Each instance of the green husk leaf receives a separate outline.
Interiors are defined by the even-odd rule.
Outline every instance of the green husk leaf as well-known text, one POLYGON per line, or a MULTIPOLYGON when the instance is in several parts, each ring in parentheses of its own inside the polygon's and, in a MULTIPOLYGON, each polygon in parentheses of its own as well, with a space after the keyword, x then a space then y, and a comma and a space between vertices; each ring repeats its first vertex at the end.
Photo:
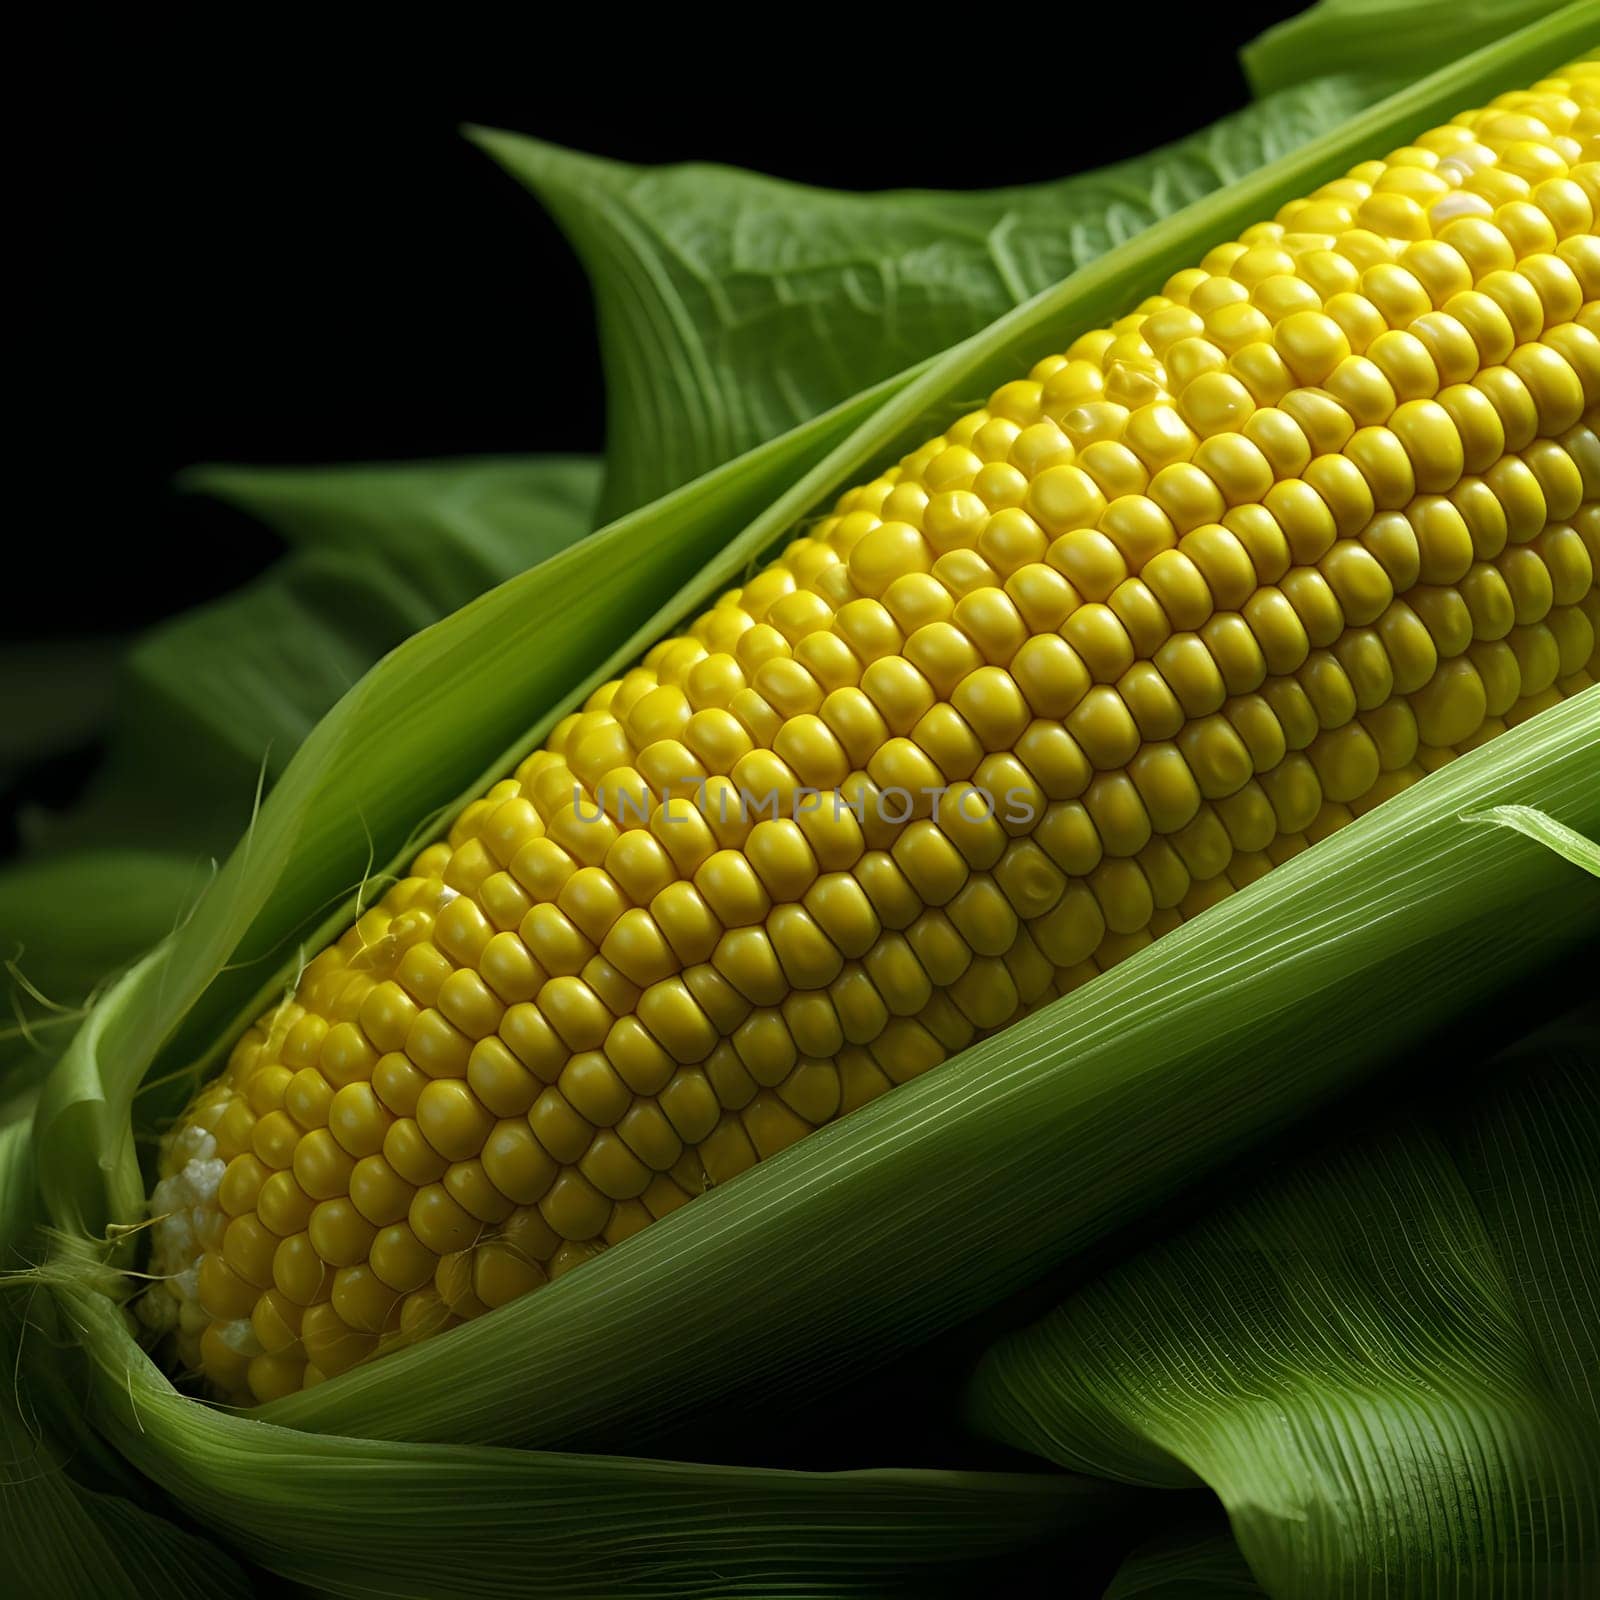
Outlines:
POLYGON ((1483 823, 1510 828, 1553 850, 1578 867, 1600 878, 1600 846, 1533 807, 1514 805, 1506 805, 1464 815, 1462 821, 1483 823))
POLYGON ((471 128, 468 135, 547 205, 583 260, 595 291, 609 407, 605 513, 630 510, 957 341, 1166 216, 1328 131, 1380 98, 1399 77, 1362 71, 1293 88, 1149 155, 1052 182, 983 191, 838 192, 709 164, 642 167, 591 156, 497 129, 471 128))
POLYGON ((20 1421, 10 1396, 0 1398, 0 1545, 7 1551, 7 1583, 17 1595, 94 1596, 97 1600, 172 1600, 172 1595, 201 1594, 223 1600, 244 1600, 253 1590, 239 1567, 205 1538, 183 1530, 123 1498, 83 1488, 70 1477, 61 1462, 37 1443, 20 1421))
POLYGON ((1272 1595, 1579 1593, 1600 1565, 1600 1085, 1600 1036, 1544 1055, 1526 1046, 1498 1061, 1465 1110, 1410 1117, 1326 1153, 1118 1267, 985 1355, 969 1390, 970 1413, 988 1433, 1066 1466, 1134 1483, 1178 1487, 1202 1480, 1220 1496, 1255 1575, 1272 1595))
POLYGON ((208 1541, 179 1527, 111 1486, 126 1475, 108 1461, 103 1444, 83 1427, 79 1394, 64 1380, 58 1351, 46 1327, 49 1307, 37 1325, 29 1321, 43 1295, 36 1283, 8 1281, 6 1276, 35 1259, 39 1244, 33 1232, 40 1215, 27 1118, 0 1111, 0 1408, 0 1550, 4 1550, 7 1592, 25 1596, 94 1596, 98 1600, 172 1600, 173 1595, 203 1594, 229 1600, 252 1593, 239 1566, 208 1541))
POLYGON ((1244 47, 1240 56, 1253 92, 1262 96, 1323 75, 1370 68, 1376 57, 1398 77, 1415 77, 1472 50, 1496 43, 1513 30, 1558 9, 1556 0, 1324 0, 1273 27, 1244 47))
POLYGON ((264 1568, 338 1594, 416 1596, 431 1600, 471 1596, 629 1597, 930 1595, 965 1592, 1007 1556, 1102 1526, 1130 1497, 1125 1489, 1061 1475, 908 1470, 813 1473, 630 1458, 406 1443, 302 1433, 218 1411, 177 1395, 142 1356, 110 1301, 70 1295, 95 1355, 94 1417, 126 1457, 264 1568))

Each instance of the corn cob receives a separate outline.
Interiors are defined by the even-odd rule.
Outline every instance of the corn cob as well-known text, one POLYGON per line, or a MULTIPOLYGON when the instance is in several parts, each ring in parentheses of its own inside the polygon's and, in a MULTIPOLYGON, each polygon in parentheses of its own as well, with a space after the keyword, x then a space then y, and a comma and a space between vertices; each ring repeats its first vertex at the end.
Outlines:
POLYGON ((242 1403, 286 1394, 537 1288, 777 1151, 1095 975, 1476 744, 1595 681, 1600 627, 1600 63, 1587 60, 1364 164, 1212 252, 1110 328, 1084 335, 804 528, 779 558, 555 727, 546 745, 470 806, 241 1039, 162 1144, 146 1317, 215 1395, 242 1403))

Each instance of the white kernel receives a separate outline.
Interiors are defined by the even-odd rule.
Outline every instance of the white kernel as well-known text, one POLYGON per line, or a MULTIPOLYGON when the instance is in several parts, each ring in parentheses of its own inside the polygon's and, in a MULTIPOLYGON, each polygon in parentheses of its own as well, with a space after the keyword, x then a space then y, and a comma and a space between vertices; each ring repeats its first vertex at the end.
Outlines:
POLYGON ((195 1233, 190 1215, 183 1211, 176 1211, 166 1215, 155 1227, 155 1252, 172 1261, 185 1260, 195 1254, 195 1233))
POLYGON ((214 1136, 204 1128, 192 1123, 185 1126, 174 1138, 172 1147, 175 1158, 187 1162, 194 1160, 208 1160, 216 1155, 216 1142, 214 1136))
POLYGON ((1435 228, 1459 217, 1492 215, 1492 209, 1482 197, 1467 191, 1459 190, 1437 200, 1429 209, 1429 216, 1435 228))
POLYGON ((195 1199, 203 1204, 214 1201, 227 1168, 227 1163, 214 1157, 191 1159, 185 1164, 182 1174, 195 1199))
POLYGON ((249 1318, 242 1318, 218 1324, 218 1335, 224 1345, 237 1354, 252 1357, 263 1353, 263 1348, 249 1318))

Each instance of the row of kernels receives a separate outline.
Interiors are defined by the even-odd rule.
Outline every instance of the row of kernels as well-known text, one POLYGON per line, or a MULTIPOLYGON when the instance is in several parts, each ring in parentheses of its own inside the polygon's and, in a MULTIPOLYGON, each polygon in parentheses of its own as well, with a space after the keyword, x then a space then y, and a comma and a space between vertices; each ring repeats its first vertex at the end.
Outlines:
MULTIPOLYGON (((363 1106, 366 1106, 366 1115, 368 1115, 368 1122, 370 1122, 373 1110, 363 1098, 363 1106)), ((266 1141, 272 1149, 275 1149, 275 1145, 271 1138, 267 1138, 266 1141)), ((312 1146, 312 1150, 322 1150, 322 1146, 312 1146)), ((370 1154, 370 1152, 357 1152, 357 1154, 370 1154)), ((307 1165, 310 1165, 308 1157, 307 1159, 307 1165)))
MULTIPOLYGON (((1506 438, 1495 405, 1482 400, 1482 390, 1462 385, 1462 398, 1444 406, 1421 400, 1404 403, 1396 430, 1367 426, 1342 440, 1361 475, 1346 482, 1332 473, 1338 458, 1326 456, 1314 469, 1307 444, 1303 458, 1288 465, 1320 472, 1319 488, 1333 497, 1338 513, 1315 539, 1324 550, 1339 532, 1365 520, 1377 508, 1405 505, 1415 493, 1452 489, 1468 465, 1481 468, 1506 438), (1470 392, 1484 409, 1475 411, 1464 397, 1470 392)), ((1178 544, 1178 528, 1160 505, 1139 495, 1123 496, 1110 505, 1081 468, 1052 468, 1030 487, 1033 527, 1067 535, 1047 548, 1048 559, 1081 584, 1089 599, 1105 599, 1126 569, 1137 571, 1152 558, 1178 544), (1099 529, 1071 525, 1098 520, 1099 529)), ((1577 422, 1588 389, 1600 390, 1600 346, 1587 331, 1570 324, 1567 329, 1593 344, 1572 351, 1583 367, 1582 380, 1559 351, 1541 345, 1548 373, 1564 372, 1567 389, 1547 383, 1544 413, 1514 373, 1505 368, 1479 377, 1503 409, 1527 414, 1528 428, 1519 427, 1518 447, 1526 444, 1534 428, 1560 433, 1577 422)), ((1275 483, 1266 492, 1293 516, 1330 516, 1323 497, 1291 484, 1275 483)), ((912 547, 905 530, 883 529, 903 552, 912 547)), ((1271 419, 1259 412, 1251 420, 1260 432, 1271 419)), ((1298 434, 1299 424, 1281 413, 1287 426, 1298 434)), ((1220 504, 1207 508, 1228 517, 1220 504)))
MULTIPOLYGON (((1085 582, 1085 584, 1093 584, 1093 576, 1086 571, 1085 558, 1074 558, 1070 554, 1066 557, 1072 564, 1072 568, 1085 582)), ((873 685, 882 685, 887 682, 893 682, 893 677, 885 678, 885 669, 878 672, 872 678, 873 685)), ((1077 538, 1066 541, 1069 546, 1075 546, 1082 547, 1085 543, 1087 539, 1094 538, 1093 534, 1084 534, 1077 538)), ((931 701, 931 696, 923 690, 923 699, 925 699, 925 704, 931 701)), ((1086 626, 1088 623, 1088 618, 1086 618, 1076 626, 1086 626)), ((1116 654, 1117 646, 1112 646, 1112 653, 1116 654)), ((1213 527, 1212 533, 1218 532, 1213 527)), ((904 675, 904 669, 901 674, 904 675)))
MULTIPOLYGON (((1067 561, 1085 580, 1087 585, 1093 587, 1094 582, 1093 569, 1093 562, 1090 566, 1090 570, 1085 570, 1085 566, 1083 566, 1083 559, 1081 556, 1075 563, 1070 552, 1062 552, 1067 561)), ((1113 560, 1121 560, 1115 547, 1110 546, 1109 541, 1102 540, 1102 545, 1113 560)), ((1087 531, 1083 531, 1078 538, 1071 542, 1079 547, 1085 546, 1086 538, 1082 535, 1087 531)), ((898 539, 911 531, 902 529, 899 533, 894 533, 894 538, 898 539)), ((1029 549, 1023 554, 1038 555, 1038 549, 1029 549)), ((1429 451, 1422 451, 1420 442, 1415 452, 1421 454, 1430 454, 1429 451)), ((1000 659, 1003 659, 1003 653, 999 653, 1006 647, 1002 645, 997 653, 1000 654, 1000 659)), ((1426 442, 1426 438, 1422 438, 1421 442, 1426 442)), ((1094 507, 1085 507, 1090 511, 1094 507)), ((917 576, 926 576, 926 574, 917 574, 917 576)), ((912 574, 906 574, 906 576, 912 576, 912 574)), ((1036 527, 1038 525, 1031 525, 1036 527)))

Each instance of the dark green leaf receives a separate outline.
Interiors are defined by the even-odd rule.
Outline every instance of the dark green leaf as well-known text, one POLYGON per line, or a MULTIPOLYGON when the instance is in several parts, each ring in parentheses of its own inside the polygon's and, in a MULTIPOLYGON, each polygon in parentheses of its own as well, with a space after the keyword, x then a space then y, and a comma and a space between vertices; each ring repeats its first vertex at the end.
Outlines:
POLYGON ((11 1085, 4 1068, 30 1058, 42 1066, 54 1057, 81 1020, 88 997, 135 955, 171 932, 208 883, 212 871, 208 863, 179 855, 133 850, 80 850, 25 861, 0 872, 1 991, 10 1001, 0 1018, 0 1102, 11 1085))
POLYGON ((1273 1596, 1574 1594, 1600 1569, 1600 1041, 1594 1037, 1544 1058, 1525 1048, 1500 1061, 1468 1110, 1406 1120, 1313 1160, 1114 1270, 987 1355, 972 1385, 972 1413, 992 1433, 1068 1467, 1145 1485, 1182 1486, 1200 1479, 1219 1494, 1254 1573, 1273 1596))
POLYGON ((180 480, 184 487, 216 497, 254 515, 296 546, 342 549, 367 556, 379 554, 414 588, 431 616, 455 609, 485 588, 562 550, 592 528, 599 477, 599 463, 587 456, 481 456, 434 461, 298 468, 211 465, 190 469, 180 480))
MULTIPOLYGON (((1329 79, 1256 104, 1168 148, 1098 171, 1027 187, 855 194, 806 187, 735 169, 701 164, 647 168, 596 158, 502 131, 473 128, 470 135, 548 205, 586 263, 597 299, 609 410, 605 511, 629 510, 973 333, 1001 314, 1159 220, 1330 129, 1382 96, 1385 79, 1367 75, 1329 79)), ((1068 116, 1058 124, 1064 168, 1071 166, 1068 116)))
POLYGON ((1140 1547, 1123 1562, 1102 1600, 1264 1600, 1265 1591, 1260 1588, 1232 1537, 1225 1531, 1203 1529, 1169 1536, 1140 1547))
MULTIPOLYGON (((318 719, 387 651, 484 590, 578 541, 590 528, 600 469, 588 458, 526 457, 320 469, 206 467, 188 473, 186 483, 257 515, 296 547, 261 581, 157 627, 137 642, 121 670, 116 719, 107 758, 81 803, 65 815, 31 817, 32 857, 0 874, 0 959, 14 963, 0 984, 10 1003, 0 1018, 0 1068, 29 1054, 48 1060, 96 987, 174 929, 249 821, 260 790, 271 785, 318 719)), ((49 684, 48 706, 63 705, 57 732, 91 733, 106 664, 96 655, 49 684)))
POLYGON ((114 637, 27 641, 0 646, 0 787, 27 764, 79 747, 97 735, 111 712, 116 674, 128 641, 114 637))
POLYGON ((274 780, 319 717, 381 656, 414 632, 467 603, 485 589, 567 547, 589 532, 599 468, 588 458, 534 457, 312 469, 199 467, 184 481, 258 516, 298 547, 261 581, 154 629, 132 651, 123 688, 122 717, 105 770, 73 817, 39 829, 46 842, 152 847, 202 859, 225 851, 247 822, 259 779, 274 780))

